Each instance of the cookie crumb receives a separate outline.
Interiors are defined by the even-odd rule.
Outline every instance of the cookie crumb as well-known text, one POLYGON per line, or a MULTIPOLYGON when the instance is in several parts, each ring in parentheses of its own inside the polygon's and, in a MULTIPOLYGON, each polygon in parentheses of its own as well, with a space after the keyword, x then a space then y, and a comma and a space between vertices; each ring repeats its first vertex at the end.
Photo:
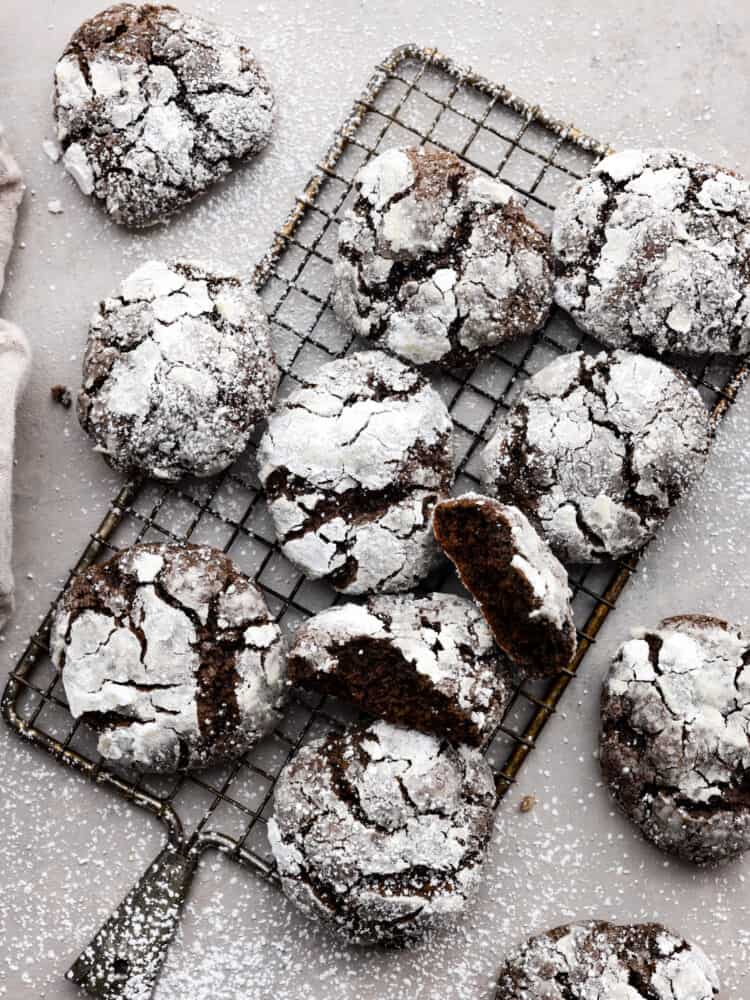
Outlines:
POLYGON ((533 810, 537 803, 536 795, 528 794, 522 798, 519 804, 519 811, 522 813, 528 813, 533 810))
POLYGON ((67 386, 60 384, 56 384, 50 388, 50 394, 53 401, 63 406, 64 408, 69 409, 72 403, 72 395, 67 386))

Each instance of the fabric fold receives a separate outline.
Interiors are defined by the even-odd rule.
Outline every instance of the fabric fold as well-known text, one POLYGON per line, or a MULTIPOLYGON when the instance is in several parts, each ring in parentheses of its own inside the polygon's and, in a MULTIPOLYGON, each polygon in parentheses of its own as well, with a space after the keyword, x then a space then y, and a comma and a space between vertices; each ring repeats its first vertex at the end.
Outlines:
POLYGON ((20 169, 11 154, 1 126, 0 127, 0 294, 4 286, 5 269, 13 246, 13 239, 19 207, 24 193, 24 185, 20 169))
MULTIPOLYGON (((2 631, 13 608, 12 539, 12 478, 14 459, 15 420, 16 406, 23 389, 29 369, 30 353, 28 342, 23 332, 13 324, 0 318, 0 631, 2 631)), ((24 192, 24 185, 20 169, 11 154, 0 125, 0 294, 4 286, 5 270, 12 249, 18 211, 24 192)))
POLYGON ((26 337, 18 327, 0 318, 0 632, 4 627, 13 608, 12 542, 12 475, 13 471, 16 404, 23 390, 30 362, 30 351, 26 337))

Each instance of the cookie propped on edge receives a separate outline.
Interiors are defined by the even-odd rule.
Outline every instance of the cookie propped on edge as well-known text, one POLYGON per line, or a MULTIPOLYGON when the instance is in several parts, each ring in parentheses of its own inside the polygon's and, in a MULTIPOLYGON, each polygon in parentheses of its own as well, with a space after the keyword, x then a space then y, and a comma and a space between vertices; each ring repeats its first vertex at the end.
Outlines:
POLYGON ((546 676, 560 671, 568 665, 576 649, 576 637, 566 570, 519 509, 475 493, 469 493, 460 497, 441 501, 436 505, 433 518, 435 536, 440 546, 456 567, 460 580, 478 603, 500 647, 515 665, 531 676, 546 676))

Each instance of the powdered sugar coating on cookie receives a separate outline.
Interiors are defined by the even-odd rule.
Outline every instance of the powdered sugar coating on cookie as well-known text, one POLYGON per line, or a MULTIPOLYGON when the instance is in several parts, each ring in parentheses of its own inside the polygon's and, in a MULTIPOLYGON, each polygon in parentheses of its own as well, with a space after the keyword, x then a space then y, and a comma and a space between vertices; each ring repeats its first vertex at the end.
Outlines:
POLYGON ((700 948, 685 941, 658 924, 640 924, 620 926, 601 921, 587 921, 558 927, 531 939, 508 958, 500 974, 496 1000, 647 1000, 711 1000, 719 994, 719 984, 715 967, 700 948))
POLYGON ((273 121, 274 101, 266 77, 240 38, 231 32, 169 6, 121 4, 108 8, 84 23, 73 36, 55 69, 54 109, 65 168, 85 195, 93 195, 116 222, 135 227, 151 225, 169 216, 230 171, 234 161, 257 153, 268 143, 273 121))
POLYGON ((673 506, 701 474, 710 442, 709 414, 698 393, 680 373, 655 360, 622 351, 590 357, 578 351, 558 358, 529 379, 516 403, 485 448, 483 478, 489 490, 503 502, 519 507, 542 531, 553 550, 563 561, 587 563, 625 556, 649 542, 673 506))
POLYGON ((555 214, 552 242, 556 269, 555 300, 571 314, 580 327, 610 347, 643 348, 699 355, 705 352, 741 354, 750 350, 750 185, 732 172, 703 162, 689 153, 666 149, 626 150, 604 158, 559 206, 555 214))
POLYGON ((665 620, 654 631, 644 631, 620 647, 605 681, 602 696, 601 760, 604 776, 623 810, 657 846, 701 864, 723 860, 750 849, 750 798, 745 787, 750 759, 750 643, 736 627, 707 616, 687 615, 665 620))
POLYGON ((423 597, 385 595, 371 598, 366 605, 345 604, 332 607, 308 619, 296 632, 288 654, 291 683, 349 699, 370 715, 459 742, 482 745, 488 742, 499 724, 511 693, 511 668, 495 644, 490 629, 473 603, 457 596, 439 593, 423 597))
POLYGON ((273 816, 268 825, 269 839, 286 896, 306 913, 322 919, 339 935, 354 943, 406 944, 459 916, 478 887, 486 848, 492 830, 495 789, 490 767, 478 751, 379 721, 366 728, 353 727, 302 748, 282 772, 275 789, 273 816))
POLYGON ((176 480, 187 474, 210 477, 228 467, 245 449, 254 425, 270 411, 280 376, 270 344, 268 320, 253 288, 221 266, 182 261, 170 264, 150 260, 123 281, 118 295, 104 300, 92 318, 83 369, 84 379, 78 402, 80 423, 112 466, 125 471, 137 469, 159 479, 176 480))
POLYGON ((439 395, 419 373, 381 352, 363 352, 325 364, 283 403, 270 418, 258 450, 259 471, 277 536, 286 556, 310 578, 326 578, 343 593, 394 592, 408 589, 428 574, 439 558, 430 527, 433 504, 449 491, 453 478, 452 421, 439 395))
POLYGON ((338 316, 358 334, 418 365, 436 363, 447 367, 473 363, 492 347, 537 330, 546 320, 552 301, 552 274, 548 238, 527 219, 509 187, 483 176, 451 153, 417 147, 387 150, 363 166, 354 181, 357 202, 340 226, 338 252, 334 267, 334 308, 338 316))
POLYGON ((109 761, 154 772, 203 767, 225 758, 239 756, 279 723, 287 692, 286 657, 280 629, 270 618, 262 594, 251 581, 239 573, 225 554, 205 546, 150 544, 125 549, 106 563, 86 570, 71 582, 56 612, 51 633, 51 656, 61 675, 71 714, 88 722, 99 732, 98 751, 109 761))

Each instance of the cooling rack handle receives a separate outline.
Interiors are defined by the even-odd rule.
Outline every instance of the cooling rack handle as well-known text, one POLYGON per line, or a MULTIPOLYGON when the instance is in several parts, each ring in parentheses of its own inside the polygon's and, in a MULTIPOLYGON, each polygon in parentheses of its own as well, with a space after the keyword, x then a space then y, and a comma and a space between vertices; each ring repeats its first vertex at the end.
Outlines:
POLYGON ((197 863, 197 856, 186 856, 169 844, 159 855, 79 957, 65 976, 92 996, 106 1000, 148 1000, 151 996, 179 922, 181 910, 197 863))

